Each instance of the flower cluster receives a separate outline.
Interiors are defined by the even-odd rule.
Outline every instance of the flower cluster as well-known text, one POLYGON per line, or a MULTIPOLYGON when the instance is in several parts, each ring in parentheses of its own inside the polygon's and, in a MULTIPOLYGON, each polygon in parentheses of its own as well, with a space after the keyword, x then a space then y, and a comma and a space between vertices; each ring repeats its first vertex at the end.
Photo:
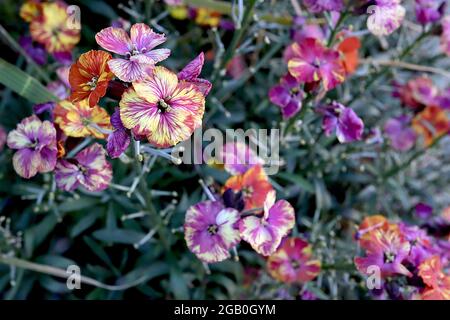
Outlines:
POLYGON ((373 288, 372 293, 380 298, 403 299, 448 299, 450 291, 449 278, 443 271, 450 261, 448 253, 449 238, 448 227, 450 223, 446 214, 420 226, 410 225, 404 222, 394 223, 380 215, 366 217, 360 225, 355 237, 360 247, 366 255, 356 257, 354 262, 360 273, 370 276, 375 274, 380 277, 379 287, 373 288), (443 232, 437 232, 435 225, 438 225, 440 230, 447 230, 443 232))
POLYGON ((276 200, 276 193, 262 167, 263 160, 258 157, 249 147, 239 142, 226 144, 219 156, 226 170, 233 175, 226 182, 217 195, 210 194, 211 199, 192 206, 187 210, 184 227, 186 244, 189 248, 198 258, 207 263, 212 263, 222 261, 230 257, 230 250, 235 248, 241 240, 245 241, 258 253, 264 257, 268 257, 267 264, 269 272, 274 278, 284 282, 305 282, 314 279, 320 271, 320 261, 312 259, 311 247, 304 239, 287 237, 295 225, 295 213, 293 207, 285 200, 276 200))

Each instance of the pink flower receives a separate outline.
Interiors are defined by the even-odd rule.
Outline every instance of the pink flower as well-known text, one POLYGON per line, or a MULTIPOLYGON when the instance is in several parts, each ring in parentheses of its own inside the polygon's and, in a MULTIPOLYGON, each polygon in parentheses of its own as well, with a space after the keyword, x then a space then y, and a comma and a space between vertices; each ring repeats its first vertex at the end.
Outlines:
POLYGON ((73 191, 80 185, 91 191, 101 191, 107 188, 112 179, 112 167, 110 163, 106 161, 105 151, 101 145, 97 143, 95 143, 81 151, 72 159, 61 160, 56 164, 55 177, 58 188, 67 191, 73 191))
POLYGON ((334 88, 345 80, 345 71, 340 62, 339 57, 339 52, 327 48, 318 40, 312 38, 308 38, 300 43, 293 43, 291 46, 293 56, 288 63, 288 69, 291 75, 295 77, 300 83, 322 83, 325 90, 330 90, 334 88))
POLYGON ((389 119, 386 123, 384 129, 390 140, 393 148, 398 151, 407 151, 413 147, 417 139, 417 135, 411 127, 411 118, 405 115, 398 117, 389 119))
POLYGON ((188 248, 201 260, 207 263, 213 263, 222 261, 230 257, 229 250, 237 245, 240 241, 239 231, 237 225, 240 216, 237 210, 230 208, 225 208, 221 202, 217 201, 204 201, 190 207, 186 213, 184 228, 185 232, 185 238, 188 248))
POLYGON ((166 59, 171 54, 169 49, 152 49, 166 41, 165 35, 155 33, 150 27, 142 23, 138 23, 133 25, 130 30, 130 37, 124 29, 119 28, 109 27, 100 31, 95 37, 98 44, 103 48, 107 50, 126 57, 127 59, 117 58, 119 59, 113 59, 108 62, 111 71, 121 80, 127 82, 131 82, 144 79, 146 76, 147 69, 152 69, 156 63, 166 59))
POLYGON ((240 221, 239 228, 243 240, 244 240, 250 244, 255 251, 264 256, 269 256, 275 252, 283 239, 295 225, 295 215, 293 207, 286 200, 280 200, 275 203, 275 191, 270 191, 267 196, 264 205, 264 217, 249 216, 244 218, 240 221))
POLYGON ((385 36, 389 35, 399 28, 405 16, 406 11, 404 7, 400 4, 402 0, 376 0, 374 5, 373 5, 368 8, 368 12, 370 15, 367 21, 367 25, 370 32, 377 36, 385 36))
POLYGON ((443 9, 446 1, 432 0, 415 0, 415 4, 416 18, 420 24, 424 25, 438 21, 442 16, 443 9))
POLYGON ((302 101, 304 94, 295 78, 288 74, 281 78, 280 83, 271 88, 269 92, 269 100, 280 108, 284 119, 288 119, 296 115, 300 110, 302 106, 302 101))
POLYGON ((56 131, 52 123, 48 121, 42 121, 34 115, 24 119, 17 126, 16 130, 11 131, 8 135, 7 142, 9 148, 18 150, 13 157, 13 165, 15 170, 20 176, 28 179, 34 176, 38 173, 50 172, 55 168, 57 155, 56 136, 56 131))

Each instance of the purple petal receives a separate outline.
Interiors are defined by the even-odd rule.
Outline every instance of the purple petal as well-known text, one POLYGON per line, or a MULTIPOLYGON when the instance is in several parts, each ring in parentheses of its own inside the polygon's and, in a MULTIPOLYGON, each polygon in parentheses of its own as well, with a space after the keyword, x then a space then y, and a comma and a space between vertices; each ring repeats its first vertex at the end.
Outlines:
POLYGON ((160 34, 156 33, 147 25, 143 23, 137 23, 132 26, 130 30, 131 41, 139 52, 142 52, 143 49, 149 51, 155 47, 165 42, 166 38, 164 34, 160 34))
POLYGON ((13 166, 18 175, 24 178, 28 179, 34 176, 38 173, 38 169, 40 164, 40 157, 39 152, 33 150, 28 148, 19 150, 14 154, 13 159, 13 166))
POLYGON ((82 174, 76 164, 71 163, 65 160, 60 160, 57 164, 55 170, 55 177, 56 183, 58 188, 67 191, 73 191, 79 186, 80 182, 80 178, 82 174))
POLYGON ((204 62, 204 54, 202 51, 197 57, 186 65, 178 74, 178 78, 181 80, 192 80, 198 78, 201 72, 204 62))
POLYGON ((361 139, 364 127, 364 123, 351 108, 346 108, 339 117, 338 122, 336 133, 338 140, 342 143, 350 142, 355 141, 361 139))
POLYGON ((131 41, 127 33, 123 29, 111 27, 109 27, 102 30, 96 34, 95 38, 97 43, 103 48, 109 51, 116 53, 120 55, 125 55, 132 51, 132 46, 131 41))
POLYGON ((155 64, 162 61, 166 59, 170 56, 172 50, 164 48, 162 49, 156 49, 145 53, 145 55, 151 59, 152 59, 155 64))
POLYGON ((145 78, 147 74, 144 66, 137 62, 127 60, 123 59, 111 59, 108 63, 108 65, 116 77, 125 82, 133 82, 139 80, 141 80, 145 78))
POLYGON ((127 130, 115 130, 113 133, 108 136, 107 145, 107 151, 110 157, 113 158, 117 158, 126 151, 130 143, 130 137, 127 130))

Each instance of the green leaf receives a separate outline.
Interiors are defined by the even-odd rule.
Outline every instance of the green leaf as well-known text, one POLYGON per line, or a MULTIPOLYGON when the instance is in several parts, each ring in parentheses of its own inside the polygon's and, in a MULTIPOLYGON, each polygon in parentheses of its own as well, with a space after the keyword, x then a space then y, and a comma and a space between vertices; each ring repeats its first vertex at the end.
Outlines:
POLYGON ((50 101, 56 101, 59 99, 45 88, 40 82, 17 67, 0 58, 0 83, 28 100, 34 104, 43 103, 50 101))
POLYGON ((310 193, 314 193, 315 189, 313 185, 307 180, 301 176, 299 175, 292 174, 292 173, 281 172, 277 174, 277 177, 279 177, 283 179, 293 183, 299 186, 306 191, 310 193))
POLYGON ((92 235, 97 239, 104 242, 111 243, 133 244, 139 242, 145 235, 144 233, 132 230, 124 229, 101 229, 101 230, 94 231, 92 235))

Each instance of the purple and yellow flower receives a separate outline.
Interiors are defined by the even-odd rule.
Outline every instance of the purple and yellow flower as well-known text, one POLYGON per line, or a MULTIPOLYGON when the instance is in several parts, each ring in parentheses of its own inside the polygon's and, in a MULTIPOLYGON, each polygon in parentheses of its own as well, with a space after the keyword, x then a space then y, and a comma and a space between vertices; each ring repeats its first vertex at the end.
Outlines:
POLYGON ((300 110, 302 106, 302 101, 304 94, 300 87, 300 85, 294 77, 288 74, 281 78, 280 83, 270 89, 269 94, 269 100, 280 108, 284 119, 288 119, 292 117, 297 114, 300 110))
POLYGON ((204 64, 204 54, 202 51, 195 59, 190 62, 177 74, 178 80, 182 80, 195 85, 204 96, 206 97, 211 89, 212 85, 208 80, 200 78, 199 77, 204 64))
POLYGON ((438 21, 442 17, 443 11, 443 7, 446 1, 432 0, 415 0, 415 8, 417 21, 421 24, 424 25, 438 21))
POLYGON ((400 151, 406 151, 412 148, 416 142, 417 136, 414 130, 410 127, 411 120, 409 116, 404 115, 398 117, 389 119, 386 123, 384 127, 385 132, 389 138, 391 145, 395 150, 400 151))
POLYGON ((299 43, 293 43, 290 48, 293 56, 288 63, 288 69, 291 75, 295 77, 300 83, 314 83, 312 84, 322 83, 325 90, 330 90, 334 88, 345 80, 345 69, 341 66, 339 52, 325 47, 318 39, 308 38, 299 43))
POLYGON ((273 188, 269 181, 267 176, 264 171, 261 165, 255 165, 249 169, 243 174, 230 177, 225 183, 224 190, 231 189, 236 192, 241 192, 244 198, 245 204, 245 210, 248 210, 262 208, 269 192, 273 190, 273 188))
POLYGON ((173 146, 180 142, 189 138, 195 130, 201 126, 205 107, 205 98, 203 94, 196 85, 187 81, 179 81, 176 74, 163 67, 159 66, 153 69, 148 78, 143 81, 134 82, 133 87, 125 91, 120 102, 120 116, 124 127, 131 129, 135 136, 146 136, 149 142, 155 146, 163 148, 173 146))
POLYGON ((268 194, 264 203, 264 213, 263 217, 249 216, 242 219, 239 224, 239 228, 242 239, 249 243, 255 251, 264 256, 270 256, 276 251, 284 237, 288 234, 295 224, 295 215, 293 207, 288 202, 284 200, 275 201, 275 191, 271 190, 268 194))
POLYGON ((61 160, 57 164, 55 170, 55 177, 58 188, 67 191, 74 191, 78 186, 82 186, 92 192, 105 190, 109 185, 112 179, 112 166, 106 159, 106 152, 100 144, 95 143, 79 152, 74 158, 61 160))
POLYGON ((366 237, 360 240, 360 244, 363 249, 365 249, 366 255, 363 257, 356 257, 354 260, 358 271, 364 274, 369 275, 371 272, 371 267, 376 266, 380 269, 380 274, 383 278, 398 274, 410 277, 411 273, 404 264, 409 254, 411 247, 410 243, 404 237, 398 228, 390 228, 386 230, 379 228, 368 233, 366 237))
POLYGON ((112 126, 114 127, 114 131, 108 136, 107 143, 107 152, 111 158, 116 158, 125 152, 129 145, 131 140, 129 130, 124 127, 120 118, 120 112, 117 108, 111 117, 110 121, 112 126))
POLYGON ((289 283, 304 283, 312 280, 320 273, 321 267, 321 261, 312 258, 312 246, 305 240, 298 237, 294 237, 285 239, 276 252, 268 258, 267 265, 268 270, 272 277, 282 282, 289 283))
POLYGON ((242 142, 229 142, 224 145, 219 155, 218 163, 222 163, 226 171, 232 175, 238 175, 243 174, 247 171, 252 167, 256 165, 262 165, 264 162, 249 146, 242 142))
POLYGON ((56 131, 52 123, 48 121, 41 121, 37 116, 33 115, 22 120, 17 126, 17 128, 9 133, 7 139, 8 148, 19 150, 13 155, 13 165, 15 170, 20 176, 28 179, 34 176, 38 173, 44 173, 52 171, 55 167, 57 154, 56 137, 56 131))
POLYGON ((56 105, 53 112, 55 121, 67 136, 72 137, 85 137, 92 136, 96 138, 102 139, 106 137, 105 132, 111 130, 110 119, 109 115, 106 110, 98 106, 90 107, 87 100, 81 100, 83 101, 73 103, 67 100, 63 100, 56 105))
POLYGON ((401 4, 401 0, 376 0, 374 5, 370 6, 368 12, 370 15, 367 21, 368 28, 371 33, 377 36, 386 36, 392 33, 400 27, 404 19, 406 12, 405 8, 401 4))
POLYGON ((307 8, 309 12, 314 13, 319 13, 327 11, 340 11, 344 9, 344 4, 342 0, 304 0, 303 2, 304 4, 307 8))
POLYGON ((323 121, 322 126, 325 132, 326 136, 330 136, 335 131, 336 135, 340 143, 346 143, 361 140, 364 128, 364 123, 351 108, 346 107, 339 103, 333 102, 332 104, 320 108, 319 112, 323 114, 323 121))
POLYGON ((230 257, 230 250, 240 242, 240 234, 237 226, 240 216, 237 210, 230 208, 225 208, 221 202, 217 201, 204 201, 192 206, 187 210, 184 224, 185 238, 188 248, 201 260, 207 263, 213 263, 222 261, 230 257))
POLYGON ((126 56, 126 59, 119 58, 110 60, 108 64, 112 72, 121 80, 127 82, 131 82, 144 79, 147 75, 148 70, 153 68, 155 64, 167 58, 170 54, 170 49, 153 49, 166 41, 165 35, 156 33, 148 26, 142 23, 137 23, 130 28, 130 37, 125 30, 120 28, 109 27, 100 31, 95 37, 97 42, 102 48, 122 56, 126 56))
POLYGON ((78 60, 70 67, 69 80, 72 91, 70 98, 71 101, 76 102, 87 99, 90 107, 97 105, 101 97, 105 96, 109 81, 113 78, 113 74, 109 71, 108 63, 112 58, 110 54, 99 50, 90 50, 80 56, 78 60))
POLYGON ((48 52, 53 54, 63 52, 70 52, 80 40, 80 30, 75 28, 71 28, 67 22, 70 18, 68 14, 68 5, 61 1, 55 2, 44 2, 40 4, 41 11, 39 15, 32 20, 30 26, 30 32, 33 40, 44 45, 47 51, 48 52))

